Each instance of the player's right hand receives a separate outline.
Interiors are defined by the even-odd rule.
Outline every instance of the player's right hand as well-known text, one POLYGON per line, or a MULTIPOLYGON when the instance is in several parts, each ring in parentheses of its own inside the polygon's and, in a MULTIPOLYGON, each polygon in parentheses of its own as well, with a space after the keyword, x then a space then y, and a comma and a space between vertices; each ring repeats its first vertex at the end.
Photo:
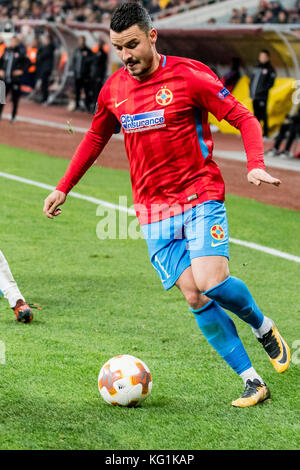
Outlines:
POLYGON ((54 190, 46 199, 45 198, 43 211, 46 217, 53 219, 54 217, 59 215, 63 211, 58 207, 61 205, 65 202, 67 195, 63 192, 58 190, 54 190))
POLYGON ((253 169, 247 174, 248 182, 257 186, 260 186, 261 183, 265 183, 270 184, 277 186, 281 185, 281 181, 277 178, 273 177, 264 170, 263 169, 255 168, 257 169, 253 169))

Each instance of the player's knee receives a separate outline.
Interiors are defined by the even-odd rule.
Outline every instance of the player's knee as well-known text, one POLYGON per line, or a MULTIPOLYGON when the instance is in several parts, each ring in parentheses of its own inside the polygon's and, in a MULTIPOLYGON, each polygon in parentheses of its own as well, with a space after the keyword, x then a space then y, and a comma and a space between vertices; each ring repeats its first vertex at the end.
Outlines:
POLYGON ((187 292, 184 294, 186 299, 188 303, 191 308, 196 309, 202 308, 205 304, 206 302, 202 295, 201 294, 198 289, 196 290, 194 290, 187 292))
POLYGON ((202 294, 223 282, 227 278, 229 274, 228 272, 225 272, 221 274, 217 274, 206 278, 204 277, 198 280, 197 285, 198 288, 201 293, 202 294))

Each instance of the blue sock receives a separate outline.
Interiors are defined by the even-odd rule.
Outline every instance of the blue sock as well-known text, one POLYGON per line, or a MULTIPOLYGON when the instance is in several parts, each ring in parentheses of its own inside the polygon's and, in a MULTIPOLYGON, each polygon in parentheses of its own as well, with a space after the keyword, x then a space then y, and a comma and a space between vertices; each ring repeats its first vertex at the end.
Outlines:
POLYGON ((262 325, 264 316, 256 304, 249 290, 244 282, 239 279, 232 276, 229 276, 226 280, 204 293, 209 298, 214 300, 224 308, 236 314, 239 318, 248 323, 254 328, 257 329, 262 325))
POLYGON ((230 317, 226 313, 215 301, 211 301, 201 309, 195 310, 191 308, 190 309, 194 314, 198 325, 203 334, 211 345, 228 364, 238 375, 253 366, 237 333, 236 327, 230 317))

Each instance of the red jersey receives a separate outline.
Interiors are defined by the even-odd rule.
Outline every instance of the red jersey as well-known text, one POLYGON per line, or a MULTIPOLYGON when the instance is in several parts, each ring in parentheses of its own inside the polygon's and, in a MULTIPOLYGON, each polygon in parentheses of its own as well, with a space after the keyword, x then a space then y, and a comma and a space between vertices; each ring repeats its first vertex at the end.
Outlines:
MULTIPOLYGON (((144 224, 157 221, 179 213, 185 209, 186 205, 192 206, 208 200, 224 200, 224 182, 217 164, 212 159, 213 143, 208 120, 208 112, 214 114, 219 121, 226 117, 236 127, 252 118, 261 129, 256 118, 234 98, 210 69, 202 63, 184 58, 161 56, 160 64, 153 74, 141 80, 133 78, 124 67, 111 76, 102 89, 97 102, 97 110, 90 129, 75 154, 65 176, 56 188, 67 193, 98 156, 117 126, 121 125, 124 136, 126 151, 129 161, 134 203, 140 223, 144 224)), ((248 143, 248 162, 252 159, 252 168, 264 168, 261 133, 260 129, 261 146, 257 148, 259 138, 253 135, 255 141, 248 143)))

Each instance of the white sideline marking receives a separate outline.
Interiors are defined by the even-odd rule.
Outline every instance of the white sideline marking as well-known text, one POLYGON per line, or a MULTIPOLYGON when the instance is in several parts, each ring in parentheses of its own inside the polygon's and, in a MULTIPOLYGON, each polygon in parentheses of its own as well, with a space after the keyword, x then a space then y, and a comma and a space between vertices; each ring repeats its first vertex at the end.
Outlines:
MULTIPOLYGON (((60 123, 18 115, 16 121, 59 129, 69 132, 71 127, 74 132, 82 133, 85 134, 89 129, 89 127, 72 126, 72 119, 66 120, 66 123, 60 123)), ((264 160, 267 167, 296 171, 300 171, 300 159, 282 159, 278 157, 268 157, 264 156, 264 160)), ((245 162, 247 161, 245 152, 239 151, 214 150, 214 156, 218 158, 245 162)), ((113 134, 111 138, 114 139, 124 141, 124 137, 122 132, 117 134, 113 134)), ((3 114, 3 118, 9 120, 11 116, 8 114, 3 114)))
MULTIPOLYGON (((23 122, 33 124, 59 129, 66 130, 64 131, 68 132, 68 124, 67 119, 65 124, 33 118, 21 116, 17 116, 16 118, 16 122, 23 122)), ((84 128, 76 126, 72 126, 71 120, 69 120, 72 128, 75 131, 81 133, 85 133, 87 132, 89 128, 84 128)), ((9 114, 3 114, 3 118, 7 119, 11 119, 9 114)))
MULTIPOLYGON (((268 247, 260 245, 255 243, 244 241, 230 237, 229 240, 231 243, 239 245, 259 251, 281 258, 299 263, 300 263, 300 257, 284 252, 268 247)), ((67 195, 72 197, 90 202, 94 204, 100 205, 133 215, 135 215, 135 211, 126 207, 111 203, 92 197, 80 194, 72 191, 67 195)), ((15 181, 27 184, 52 191, 56 188, 55 187, 47 184, 42 183, 29 179, 24 178, 14 175, 0 172, 0 176, 15 181)))
MULTIPOLYGON (((300 172, 300 159, 283 159, 280 157, 267 157, 265 154, 264 161, 266 166, 269 167, 288 170, 300 172)), ((214 150, 214 157, 218 157, 223 159, 239 161, 246 163, 247 161, 245 152, 236 151, 214 150)))
POLYGON ((237 239, 233 238, 229 238, 229 241, 232 243, 250 248, 275 256, 279 257, 299 263, 300 263, 300 257, 298 257, 294 255, 271 248, 264 246, 251 242, 244 241, 237 239))
MULTIPOLYGON (((66 130, 64 131, 69 132, 70 127, 74 132, 83 133, 85 134, 89 129, 89 127, 83 127, 73 126, 71 121, 73 119, 67 120, 66 119, 66 123, 59 123, 33 118, 22 116, 17 116, 16 118, 16 122, 22 122, 39 125, 57 129, 66 130)), ((113 138, 120 140, 124 140, 123 135, 121 132, 118 134, 113 134, 112 137, 113 138)), ((11 115, 7 114, 3 114, 3 118, 9 120, 11 115)))
MULTIPOLYGON (((77 193, 73 191, 67 195, 78 199, 82 199, 95 204, 104 206, 110 208, 119 210, 119 211, 128 213, 130 215, 136 215, 134 210, 131 210, 126 207, 120 206, 103 200, 88 196, 77 193)), ((31 185, 34 186, 52 191, 55 190, 55 187, 50 185, 38 182, 32 180, 1 172, 0 171, 0 176, 4 177, 4 178, 31 185)))

